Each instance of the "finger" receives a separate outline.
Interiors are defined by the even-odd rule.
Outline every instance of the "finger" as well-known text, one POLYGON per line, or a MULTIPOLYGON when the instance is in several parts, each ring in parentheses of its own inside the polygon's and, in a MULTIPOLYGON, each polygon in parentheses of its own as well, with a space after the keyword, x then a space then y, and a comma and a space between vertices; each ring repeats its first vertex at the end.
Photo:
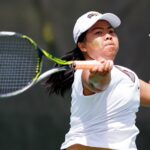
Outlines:
POLYGON ((109 65, 110 71, 112 69, 114 64, 112 60, 110 60, 110 67, 109 65))
POLYGON ((96 73, 98 70, 98 66, 93 66, 90 70, 91 73, 96 73))
POLYGON ((105 65, 104 67, 104 71, 108 72, 109 71, 112 69, 113 65, 113 61, 109 60, 108 60, 105 65))

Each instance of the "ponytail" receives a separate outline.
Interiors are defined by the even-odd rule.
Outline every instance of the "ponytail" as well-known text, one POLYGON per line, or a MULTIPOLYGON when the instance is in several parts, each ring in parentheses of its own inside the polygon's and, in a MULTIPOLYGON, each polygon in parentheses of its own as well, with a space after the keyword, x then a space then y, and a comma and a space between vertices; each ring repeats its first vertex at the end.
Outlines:
MULTIPOLYGON (((74 71, 73 69, 71 70, 72 69, 69 70, 60 72, 53 74, 49 77, 45 83, 46 87, 46 90, 47 88, 49 94, 53 94, 54 93, 58 95, 64 96, 65 92, 71 88, 74 78, 74 71)), ((82 53, 78 47, 75 48, 75 49, 69 52, 64 56, 61 58, 64 60, 68 60, 66 61, 73 60, 84 60, 83 54, 82 53)), ((54 65, 57 66, 59 65, 54 65)))
MULTIPOLYGON (((73 70, 69 70, 60 72, 53 74, 49 77, 45 83, 46 88, 49 94, 53 94, 54 93, 58 95, 64 96, 65 92, 70 89, 71 89, 72 84, 74 79, 74 70, 72 69, 73 70)), ((73 60, 85 60, 85 59, 82 52, 81 51, 78 46, 76 48, 70 51, 65 55, 61 58, 64 60, 68 60, 66 61, 73 60)), ((78 40, 78 42, 83 42, 86 34, 86 32, 85 32, 83 33, 82 33, 78 40)), ((54 65, 57 66, 59 65, 54 65)))

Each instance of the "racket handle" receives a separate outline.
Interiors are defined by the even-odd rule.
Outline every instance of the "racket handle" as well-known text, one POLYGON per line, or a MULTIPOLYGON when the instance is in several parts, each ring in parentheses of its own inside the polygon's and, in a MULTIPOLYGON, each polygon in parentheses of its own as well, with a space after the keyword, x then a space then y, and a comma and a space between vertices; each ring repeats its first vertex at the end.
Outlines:
POLYGON ((75 70, 78 69, 90 69, 94 67, 94 66, 101 65, 100 62, 99 62, 95 60, 89 60, 87 61, 73 61, 73 64, 72 65, 75 70))

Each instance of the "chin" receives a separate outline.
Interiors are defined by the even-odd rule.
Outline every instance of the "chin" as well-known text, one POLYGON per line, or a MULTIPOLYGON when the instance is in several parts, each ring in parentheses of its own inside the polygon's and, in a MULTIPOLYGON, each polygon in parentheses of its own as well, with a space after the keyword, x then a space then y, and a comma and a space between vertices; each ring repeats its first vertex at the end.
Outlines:
POLYGON ((112 60, 114 60, 116 55, 109 55, 108 57, 108 54, 105 58, 105 59, 110 60, 114 61, 112 60))

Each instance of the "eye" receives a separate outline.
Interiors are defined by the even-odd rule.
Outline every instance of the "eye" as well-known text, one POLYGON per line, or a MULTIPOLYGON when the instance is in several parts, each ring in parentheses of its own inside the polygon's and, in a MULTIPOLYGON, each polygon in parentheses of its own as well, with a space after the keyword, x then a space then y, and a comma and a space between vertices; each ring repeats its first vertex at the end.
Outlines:
POLYGON ((103 32, 101 30, 97 30, 96 32, 95 30, 95 35, 103 35, 103 32))
POLYGON ((109 34, 114 34, 115 32, 115 30, 114 29, 110 29, 109 32, 109 34))
POLYGON ((101 31, 97 31, 99 32, 96 32, 96 34, 100 34, 101 36, 102 32, 101 31))

